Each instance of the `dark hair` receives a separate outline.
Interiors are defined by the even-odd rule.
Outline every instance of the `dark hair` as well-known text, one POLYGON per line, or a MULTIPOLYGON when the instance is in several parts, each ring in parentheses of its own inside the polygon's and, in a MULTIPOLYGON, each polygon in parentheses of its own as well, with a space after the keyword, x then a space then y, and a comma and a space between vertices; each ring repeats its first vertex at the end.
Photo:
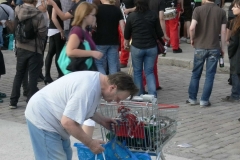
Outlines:
POLYGON ((122 91, 129 91, 130 93, 130 97, 131 95, 130 99, 132 99, 132 98, 139 90, 134 83, 132 78, 129 74, 122 72, 117 72, 117 73, 106 76, 108 77, 108 80, 111 85, 115 85, 117 86, 117 90, 122 91))
POLYGON ((136 0, 135 5, 136 7, 135 11, 138 12, 144 12, 148 10, 149 10, 149 6, 148 2, 149 4, 148 0, 136 0))
MULTIPOLYGON (((231 24, 232 22, 232 29, 231 33, 232 35, 236 33, 238 30, 239 32, 240 26, 240 15, 235 15, 236 17, 232 20, 231 24)), ((239 8, 240 8, 240 0, 234 0, 233 2, 233 6, 235 6, 239 8)))
POLYGON ((32 4, 38 1, 36 0, 23 0, 24 3, 27 3, 32 4))

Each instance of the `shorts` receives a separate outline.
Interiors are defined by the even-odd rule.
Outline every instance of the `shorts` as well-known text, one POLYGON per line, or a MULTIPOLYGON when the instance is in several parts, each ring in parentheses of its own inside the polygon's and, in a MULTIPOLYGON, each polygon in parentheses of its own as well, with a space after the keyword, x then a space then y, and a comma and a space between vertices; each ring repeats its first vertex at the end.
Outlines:
POLYGON ((184 21, 191 21, 192 19, 192 15, 193 11, 192 8, 184 8, 184 11, 182 15, 184 17, 184 21))

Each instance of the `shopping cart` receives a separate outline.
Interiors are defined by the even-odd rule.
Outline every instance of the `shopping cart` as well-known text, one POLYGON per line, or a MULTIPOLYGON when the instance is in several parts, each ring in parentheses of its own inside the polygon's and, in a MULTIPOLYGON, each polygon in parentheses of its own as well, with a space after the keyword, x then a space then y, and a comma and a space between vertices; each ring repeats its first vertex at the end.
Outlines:
POLYGON ((137 152, 141 153, 143 152, 147 153, 152 156, 156 156, 156 160, 163 160, 165 159, 162 153, 162 149, 165 144, 176 134, 177 124, 177 118, 178 110, 179 106, 169 105, 161 105, 157 103, 157 99, 150 95, 144 95, 141 97, 137 96, 130 100, 121 101, 120 103, 110 102, 102 102, 99 108, 99 112, 100 112, 105 116, 111 117, 116 119, 119 125, 114 125, 114 133, 107 130, 102 126, 101 129, 102 137, 104 141, 108 141, 113 136, 117 136, 118 141, 124 142, 129 149, 133 152, 137 152))

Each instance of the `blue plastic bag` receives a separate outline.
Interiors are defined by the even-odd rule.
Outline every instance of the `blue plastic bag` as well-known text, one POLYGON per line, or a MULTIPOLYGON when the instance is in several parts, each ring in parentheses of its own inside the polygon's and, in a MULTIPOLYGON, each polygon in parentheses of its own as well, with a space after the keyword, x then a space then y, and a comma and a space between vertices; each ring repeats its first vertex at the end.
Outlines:
POLYGON ((90 149, 83 144, 81 143, 75 143, 74 146, 77 147, 78 155, 79 159, 84 160, 125 160, 151 160, 151 157, 146 153, 133 153, 122 143, 116 140, 116 138, 113 139, 102 146, 106 149, 105 150, 103 153, 99 154, 96 155, 92 153, 90 149))

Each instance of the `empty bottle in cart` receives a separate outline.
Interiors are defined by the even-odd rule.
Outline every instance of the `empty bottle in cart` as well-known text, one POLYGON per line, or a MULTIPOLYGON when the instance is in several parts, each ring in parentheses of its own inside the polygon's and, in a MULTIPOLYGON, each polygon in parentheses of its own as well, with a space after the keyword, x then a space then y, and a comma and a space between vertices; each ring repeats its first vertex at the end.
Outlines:
POLYGON ((224 60, 222 55, 221 54, 219 61, 219 65, 221 68, 224 67, 224 60))

